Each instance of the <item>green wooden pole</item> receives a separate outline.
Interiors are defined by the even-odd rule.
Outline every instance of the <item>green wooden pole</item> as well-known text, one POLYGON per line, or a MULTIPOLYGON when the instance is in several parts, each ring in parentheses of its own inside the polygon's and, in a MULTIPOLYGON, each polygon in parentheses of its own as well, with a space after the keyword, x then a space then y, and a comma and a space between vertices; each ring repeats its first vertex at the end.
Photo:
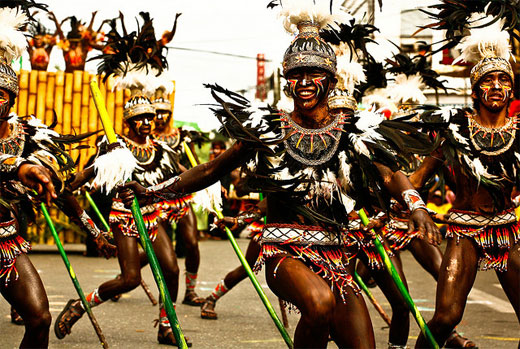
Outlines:
POLYGON ((46 221, 55 241, 60 254, 64 262, 66 268, 76 290, 80 298, 84 308, 87 313, 90 320, 101 343, 104 348, 108 348, 108 345, 103 334, 99 325, 87 301, 74 271, 66 254, 63 246, 60 240, 57 232, 47 209, 45 205, 42 202, 40 206, 46 221))
MULTIPOLYGON (((263 303, 272 319, 282 336, 285 342, 289 348, 293 348, 293 343, 283 324, 278 317, 274 309, 255 276, 236 241, 232 233, 228 227, 225 227, 225 232, 235 252, 263 303)), ((193 167, 197 166, 197 163, 188 145, 183 141, 183 146, 187 156, 193 167)), ((224 219, 223 213, 218 210, 215 210, 218 219, 224 219)))
POLYGON ((110 227, 104 218, 99 209, 93 200, 91 196, 87 190, 85 193, 85 196, 90 205, 93 209, 97 215, 99 219, 105 228, 107 232, 110 232, 110 227))
MULTIPOLYGON (((179 347, 184 349, 188 347, 175 312, 171 298, 165 283, 163 274, 152 246, 140 209, 137 199, 134 198, 131 209, 137 229, 139 233, 141 243, 147 255, 153 275, 159 289, 161 300, 162 301, 173 331, 174 336, 179 347)), ((101 119, 106 136, 109 143, 115 143, 117 139, 102 96, 95 78, 93 78, 90 83, 91 92, 95 104, 101 119)))
POLYGON ((391 319, 378 302, 373 295, 368 287, 364 282, 357 272, 358 271, 355 271, 354 276, 356 283, 360 286, 376 309, 386 323, 390 326, 391 322, 391 319))
MULTIPOLYGON (((372 233, 377 236, 374 240, 374 244, 378 253, 379 253, 388 272, 391 276, 403 297, 414 317, 422 332, 429 342, 431 348, 438 349, 439 347, 436 341, 410 295, 407 289, 402 281, 393 264, 386 252, 383 245, 381 236, 372 230, 372 233)), ((357 213, 365 226, 369 224, 369 220, 363 208, 357 213)))

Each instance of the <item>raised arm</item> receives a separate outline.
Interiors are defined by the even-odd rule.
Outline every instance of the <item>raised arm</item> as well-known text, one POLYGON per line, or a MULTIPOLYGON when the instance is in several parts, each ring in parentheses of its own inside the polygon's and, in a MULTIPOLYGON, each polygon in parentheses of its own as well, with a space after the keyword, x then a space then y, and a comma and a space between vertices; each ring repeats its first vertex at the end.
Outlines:
POLYGON ((52 11, 49 11, 48 15, 51 20, 55 23, 56 28, 56 32, 61 40, 65 40, 66 39, 64 34, 61 28, 61 26, 55 15, 52 11))
POLYGON ((425 158, 419 167, 410 177, 410 181, 414 187, 414 188, 418 190, 422 188, 428 180, 433 174, 443 163, 442 155, 439 151, 425 158))

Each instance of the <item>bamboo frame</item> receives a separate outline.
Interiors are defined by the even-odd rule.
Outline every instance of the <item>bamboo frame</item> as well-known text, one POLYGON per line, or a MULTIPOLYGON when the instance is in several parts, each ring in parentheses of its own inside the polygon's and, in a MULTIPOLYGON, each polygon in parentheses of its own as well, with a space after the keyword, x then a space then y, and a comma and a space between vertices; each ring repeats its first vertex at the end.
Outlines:
MULTIPOLYGON (((77 134, 97 131, 103 128, 98 121, 98 115, 90 93, 89 83, 93 75, 84 71, 76 71, 72 73, 59 72, 31 71, 22 70, 18 75, 20 91, 12 111, 21 116, 34 115, 47 125, 51 125, 55 112, 58 122, 54 131, 65 134, 77 134)), ((124 133, 123 108, 130 95, 130 91, 112 91, 114 79, 110 76, 106 82, 98 84, 102 95, 105 99, 107 109, 115 130, 119 134, 124 133)), ((77 170, 82 170, 90 157, 96 154, 96 138, 101 134, 97 134, 81 142, 81 145, 90 145, 88 149, 71 149, 70 154, 74 160, 79 159, 77 170)), ((53 243, 52 237, 44 235, 45 230, 37 228, 36 224, 29 228, 29 235, 33 241, 40 243, 53 243)), ((80 242, 81 236, 75 232, 68 230, 58 233, 64 242, 80 242)), ((50 209, 51 215, 60 221, 68 222, 67 218, 55 209, 50 209)), ((173 109, 175 91, 169 96, 173 109)), ((102 81, 102 77, 98 77, 98 81, 102 81)))

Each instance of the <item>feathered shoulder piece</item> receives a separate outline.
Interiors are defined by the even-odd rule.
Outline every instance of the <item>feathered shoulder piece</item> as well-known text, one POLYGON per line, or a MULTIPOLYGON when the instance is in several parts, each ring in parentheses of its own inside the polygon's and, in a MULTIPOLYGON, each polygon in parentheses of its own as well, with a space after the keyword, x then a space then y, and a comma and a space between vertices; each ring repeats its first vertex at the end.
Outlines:
POLYGON ((248 143, 254 143, 257 148, 268 150, 268 146, 274 144, 281 142, 280 136, 273 132, 280 125, 275 122, 280 119, 280 115, 278 111, 266 105, 265 107, 253 107, 247 99, 241 95, 226 89, 216 84, 206 84, 205 87, 209 88, 213 97, 218 104, 214 105, 210 107, 222 125, 220 132, 231 138, 248 143))
POLYGON ((123 76, 132 71, 159 74, 167 67, 167 61, 164 52, 165 48, 159 44, 155 36, 155 30, 151 19, 149 13, 141 12, 142 23, 138 22, 138 30, 130 33, 125 33, 121 34, 117 32, 117 28, 114 21, 111 30, 111 34, 106 44, 107 45, 102 54, 93 58, 101 60, 98 66, 98 74, 105 73, 105 79, 112 74, 123 76))
POLYGON ((496 207, 500 212, 504 207, 504 188, 520 184, 520 140, 516 134, 518 121, 516 117, 508 118, 506 123, 503 127, 496 129, 489 129, 478 124, 474 117, 474 111, 470 109, 453 109, 445 107, 441 108, 434 106, 422 106, 419 112, 420 118, 423 125, 423 130, 429 130, 432 135, 438 139, 437 143, 442 142, 442 152, 449 166, 459 166, 465 175, 475 180, 476 185, 484 187, 492 196, 496 207))

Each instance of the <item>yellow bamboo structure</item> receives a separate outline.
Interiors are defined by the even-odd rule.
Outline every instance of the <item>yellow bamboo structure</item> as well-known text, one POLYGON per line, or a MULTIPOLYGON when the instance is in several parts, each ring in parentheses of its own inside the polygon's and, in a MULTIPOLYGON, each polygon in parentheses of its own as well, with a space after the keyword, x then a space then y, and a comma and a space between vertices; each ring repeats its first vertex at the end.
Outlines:
MULTIPOLYGON (((58 121, 55 130, 60 133, 67 134, 77 134, 97 131, 103 128, 99 122, 96 108, 91 97, 89 83, 93 74, 82 71, 76 71, 72 73, 59 72, 29 71, 21 70, 18 75, 19 79, 20 91, 12 111, 21 116, 34 115, 47 125, 51 125, 55 113, 58 121)), ((124 105, 130 96, 130 91, 112 91, 114 79, 110 76, 104 84, 102 78, 98 76, 99 86, 115 131, 120 134, 124 132, 123 111, 124 105)), ((74 160, 79 159, 77 170, 82 170, 90 157, 96 154, 96 140, 97 134, 80 143, 91 147, 84 149, 71 149, 70 154, 74 160)), ((35 224, 29 228, 29 236, 32 241, 38 243, 54 243, 51 235, 46 236, 44 229, 38 227, 44 224, 35 224)), ((83 237, 77 231, 65 228, 58 233, 65 243, 79 243, 83 237)), ((51 215, 55 221, 68 223, 68 219, 56 209, 50 209, 51 215)), ((175 91, 169 96, 173 107, 175 91)), ((44 217, 38 217, 43 221, 44 217)))

